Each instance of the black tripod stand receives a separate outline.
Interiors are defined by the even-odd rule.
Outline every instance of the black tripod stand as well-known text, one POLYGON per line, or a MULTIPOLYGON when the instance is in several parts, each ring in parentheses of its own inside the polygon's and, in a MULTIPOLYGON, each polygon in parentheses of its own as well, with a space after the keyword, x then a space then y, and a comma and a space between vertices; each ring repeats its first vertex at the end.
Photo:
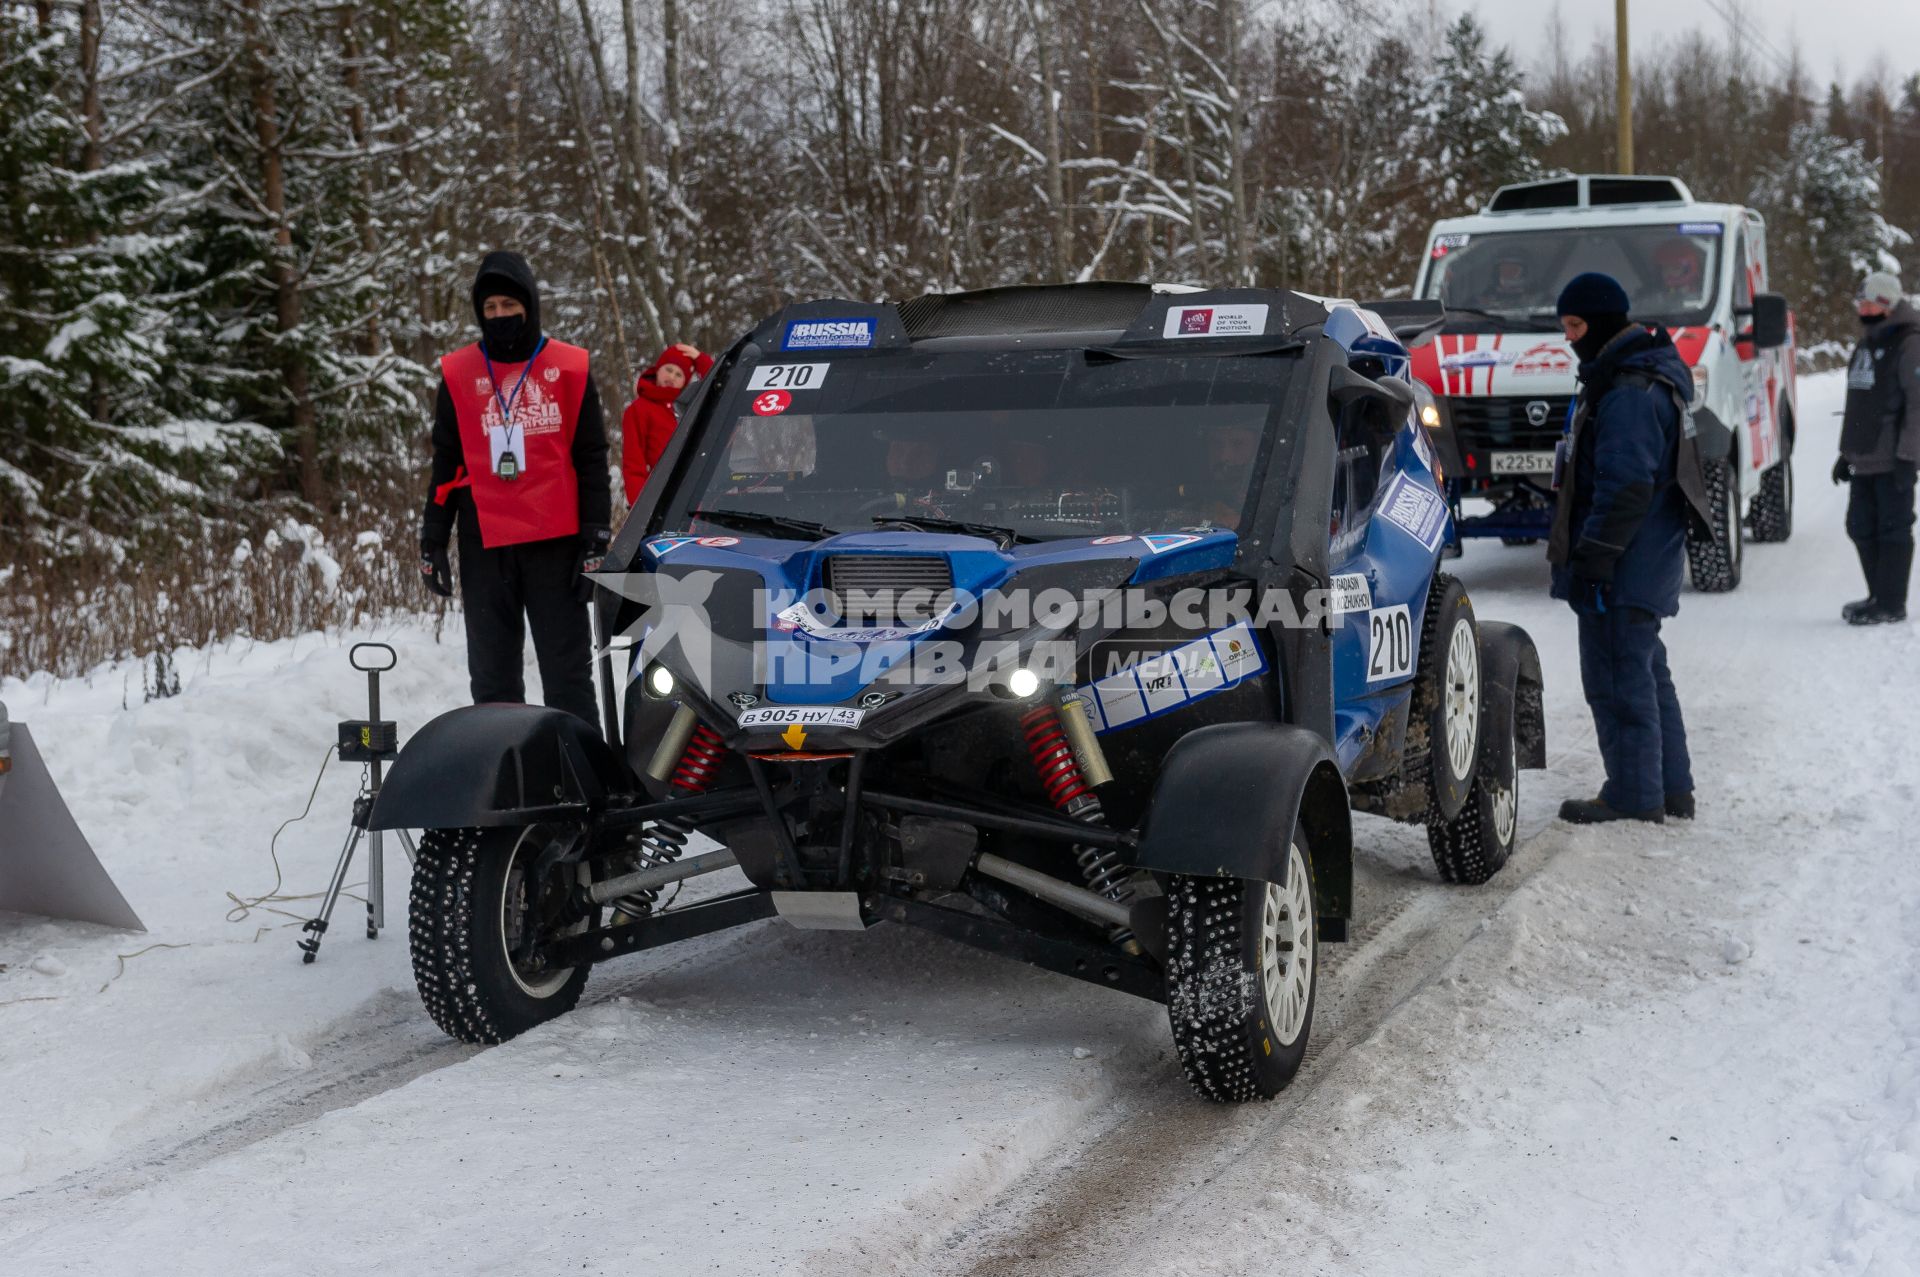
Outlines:
MULTIPOLYGON (((305 963, 314 963, 347 876, 354 854, 363 834, 369 837, 366 937, 373 940, 384 926, 384 833, 367 829, 371 811, 380 789, 383 765, 397 758, 397 723, 380 719, 379 674, 394 668, 398 656, 388 644, 362 642, 350 648, 350 663, 368 677, 369 719, 339 722, 338 756, 342 762, 361 762, 366 768, 361 791, 354 801, 351 827, 318 915, 304 924, 305 937, 298 942, 305 963), (385 654, 385 664, 377 663, 377 655, 362 663, 361 650, 385 654)), ((411 862, 417 851, 408 832, 399 831, 398 836, 411 862)))

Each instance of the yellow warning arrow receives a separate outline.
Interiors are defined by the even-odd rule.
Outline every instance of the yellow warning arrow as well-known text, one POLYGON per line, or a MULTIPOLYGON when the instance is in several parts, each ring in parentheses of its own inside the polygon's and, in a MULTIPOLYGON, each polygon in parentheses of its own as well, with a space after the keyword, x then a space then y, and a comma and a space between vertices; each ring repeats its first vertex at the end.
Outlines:
POLYGON ((805 743, 806 733, 803 727, 797 723, 789 726, 782 734, 781 738, 790 749, 797 751, 801 750, 805 743))

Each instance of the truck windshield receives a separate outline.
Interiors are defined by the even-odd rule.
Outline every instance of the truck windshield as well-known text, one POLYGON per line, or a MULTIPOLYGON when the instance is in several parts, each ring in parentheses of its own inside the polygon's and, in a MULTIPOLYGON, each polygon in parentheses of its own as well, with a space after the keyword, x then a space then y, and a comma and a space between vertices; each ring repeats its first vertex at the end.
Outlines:
POLYGON ((1005 529, 1024 540, 1240 526, 1275 443, 1272 427, 1295 361, 1287 356, 1110 358, 1080 350, 905 352, 815 363, 776 358, 736 367, 704 427, 693 467, 668 509, 682 524, 739 530, 752 515, 787 521, 774 535, 862 531, 888 519, 977 523, 1005 529))
POLYGON ((1711 319, 1717 296, 1723 229, 1719 223, 1666 223, 1647 225, 1525 230, 1435 236, 1423 296, 1454 308, 1483 312, 1458 328, 1481 322, 1533 329, 1557 327, 1554 311, 1559 291, 1574 275, 1594 270, 1618 279, 1631 299, 1633 319, 1675 326, 1703 324, 1711 319))

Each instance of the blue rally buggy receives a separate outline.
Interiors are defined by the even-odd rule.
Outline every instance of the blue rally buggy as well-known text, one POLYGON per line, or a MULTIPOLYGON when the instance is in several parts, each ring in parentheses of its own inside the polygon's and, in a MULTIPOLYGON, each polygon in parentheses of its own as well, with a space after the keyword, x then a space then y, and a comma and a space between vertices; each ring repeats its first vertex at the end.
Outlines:
POLYGON ((372 812, 373 828, 426 828, 411 892, 411 946, 420 993, 436 1023, 463 1041, 499 1042, 574 1006, 593 962, 776 915, 797 926, 851 930, 902 922, 1060 973, 1166 1003, 1179 1056, 1195 1089, 1216 1101, 1272 1097, 1299 1069, 1311 1030, 1320 942, 1344 940, 1354 910, 1351 810, 1424 824, 1442 878, 1480 883, 1502 866, 1514 844, 1517 770, 1545 765, 1540 673, 1532 643, 1518 627, 1477 621, 1462 586, 1436 569, 1449 517, 1418 425, 1405 343, 1440 317, 1399 308, 1399 335, 1374 310, 1278 290, 1182 291, 1099 283, 934 296, 898 305, 827 301, 789 306, 737 341, 684 405, 684 423, 616 543, 597 606, 602 631, 636 641, 619 706, 607 657, 602 730, 556 711, 510 704, 459 708, 428 723, 404 749, 372 812), (696 875, 738 867, 744 889, 662 897, 696 875))

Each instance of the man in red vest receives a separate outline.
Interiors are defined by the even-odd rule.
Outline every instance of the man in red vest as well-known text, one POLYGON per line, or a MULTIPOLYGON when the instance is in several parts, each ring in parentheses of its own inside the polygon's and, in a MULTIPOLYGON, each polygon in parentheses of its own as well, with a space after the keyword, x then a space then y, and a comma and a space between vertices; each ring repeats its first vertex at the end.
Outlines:
POLYGON ((581 574, 597 570, 610 539, 611 505, 606 430, 586 351, 542 335, 538 291, 530 265, 516 253, 492 252, 483 259, 471 292, 482 340, 443 357, 433 432, 432 480, 421 531, 421 569, 429 590, 446 597, 453 593, 448 547, 457 522, 462 596, 472 694, 476 703, 525 701, 523 643, 530 627, 546 703, 597 725, 589 622, 584 605, 592 586, 581 574))

